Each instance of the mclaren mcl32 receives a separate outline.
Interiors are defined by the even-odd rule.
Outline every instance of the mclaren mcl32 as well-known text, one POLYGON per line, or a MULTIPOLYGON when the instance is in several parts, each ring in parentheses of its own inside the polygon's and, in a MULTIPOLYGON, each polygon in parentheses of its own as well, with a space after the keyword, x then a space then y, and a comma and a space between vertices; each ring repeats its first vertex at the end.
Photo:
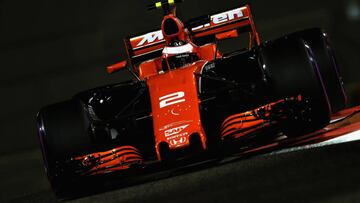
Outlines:
POLYGON ((71 187, 75 181, 85 177, 121 173, 123 177, 139 176, 157 170, 155 166, 180 166, 184 160, 198 160, 202 157, 219 157, 248 148, 254 145, 261 145, 280 136, 285 139, 298 136, 324 127, 329 123, 330 115, 344 108, 346 101, 346 96, 332 47, 327 33, 317 27, 293 33, 271 41, 261 42, 248 5, 193 19, 183 23, 176 15, 176 3, 181 1, 168 0, 151 5, 149 9, 162 8, 164 14, 160 29, 124 39, 128 59, 107 68, 108 73, 113 73, 123 70, 129 71, 133 77, 130 81, 104 86, 78 93, 70 100, 47 106, 40 110, 37 117, 37 128, 47 174, 53 188, 59 196, 63 196, 71 187), (242 39, 236 49, 231 51, 222 50, 220 45, 223 41, 242 39), (246 44, 245 49, 239 45, 246 44))

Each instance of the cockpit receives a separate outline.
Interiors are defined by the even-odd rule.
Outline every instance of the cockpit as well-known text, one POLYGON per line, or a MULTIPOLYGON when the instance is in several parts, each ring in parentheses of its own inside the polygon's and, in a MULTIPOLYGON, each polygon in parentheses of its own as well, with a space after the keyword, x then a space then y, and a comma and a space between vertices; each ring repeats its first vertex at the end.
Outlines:
POLYGON ((191 64, 196 61, 200 59, 199 58, 196 53, 196 47, 191 43, 179 40, 177 40, 172 42, 167 46, 163 49, 162 63, 163 69, 175 69, 186 66, 186 65, 191 64))

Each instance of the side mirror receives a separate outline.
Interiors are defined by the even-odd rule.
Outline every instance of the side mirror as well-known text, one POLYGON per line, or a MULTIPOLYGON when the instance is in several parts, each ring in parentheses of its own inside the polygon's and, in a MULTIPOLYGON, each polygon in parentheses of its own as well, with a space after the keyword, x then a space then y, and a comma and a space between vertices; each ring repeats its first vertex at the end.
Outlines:
POLYGON ((217 40, 221 40, 226 39, 235 38, 239 36, 237 30, 235 29, 233 30, 232 30, 225 32, 217 34, 215 36, 217 40))
POLYGON ((117 72, 122 69, 124 69, 127 65, 127 61, 125 60, 123 61, 122 61, 113 65, 107 67, 107 72, 110 74, 117 72))

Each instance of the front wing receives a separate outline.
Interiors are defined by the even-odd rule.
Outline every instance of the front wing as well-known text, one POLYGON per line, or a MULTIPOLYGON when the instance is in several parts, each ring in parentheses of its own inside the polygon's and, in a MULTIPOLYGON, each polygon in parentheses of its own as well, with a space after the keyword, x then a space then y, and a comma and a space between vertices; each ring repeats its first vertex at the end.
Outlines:
POLYGON ((122 170, 110 173, 99 173, 89 176, 79 176, 72 178, 73 186, 78 189, 67 195, 72 198, 101 192, 121 187, 124 187, 149 181, 152 181, 176 175, 187 173, 193 171, 225 164, 253 156, 287 148, 294 148, 305 145, 310 147, 315 143, 320 143, 337 138, 360 129, 360 106, 354 108, 345 110, 338 113, 332 117, 333 122, 326 127, 318 131, 303 135, 286 139, 279 139, 275 137, 265 142, 255 142, 251 145, 244 146, 241 141, 234 141, 223 146, 223 148, 203 154, 189 158, 180 159, 173 162, 162 163, 158 161, 138 162, 127 170, 122 170))

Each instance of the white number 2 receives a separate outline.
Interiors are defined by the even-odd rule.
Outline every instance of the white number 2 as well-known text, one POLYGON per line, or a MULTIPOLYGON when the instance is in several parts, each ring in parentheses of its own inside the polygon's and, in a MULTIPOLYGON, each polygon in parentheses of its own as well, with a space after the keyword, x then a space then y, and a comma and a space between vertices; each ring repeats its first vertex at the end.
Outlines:
POLYGON ((183 91, 179 91, 179 92, 169 94, 159 98, 160 104, 160 108, 164 108, 164 107, 179 103, 184 102, 185 102, 185 97, 184 99, 185 93, 183 91))

